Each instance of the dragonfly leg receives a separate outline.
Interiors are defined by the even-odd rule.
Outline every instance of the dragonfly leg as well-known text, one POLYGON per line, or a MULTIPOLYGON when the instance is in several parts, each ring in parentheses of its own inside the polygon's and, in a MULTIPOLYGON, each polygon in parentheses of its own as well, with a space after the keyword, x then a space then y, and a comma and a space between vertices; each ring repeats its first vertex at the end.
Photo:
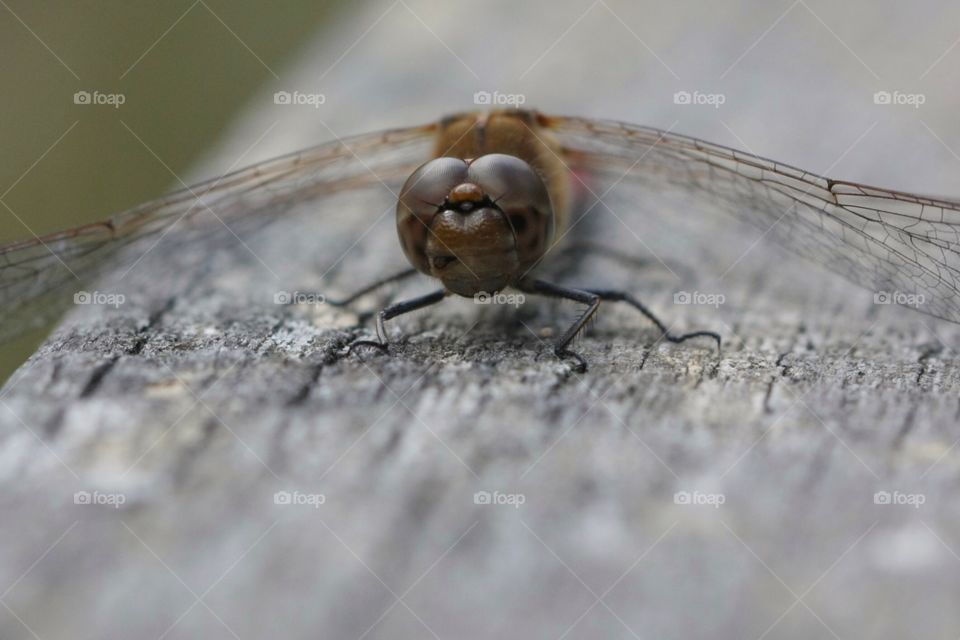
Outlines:
POLYGON ((349 345, 348 352, 358 346, 371 346, 386 352, 388 348, 387 334, 385 327, 385 322, 400 315, 432 305, 443 300, 446 295, 446 290, 440 289, 439 290, 414 298, 392 304, 379 312, 377 316, 377 332, 378 340, 361 340, 355 341, 349 345))
POLYGON ((555 355, 560 358, 571 358, 577 362, 577 371, 583 374, 587 369, 587 363, 582 356, 567 347, 573 339, 583 328, 596 311, 600 303, 601 297, 595 293, 583 290, 566 287, 536 279, 531 281, 521 282, 517 286, 522 291, 563 299, 567 299, 586 304, 587 308, 578 318, 560 337, 555 344, 554 349, 555 355))
POLYGON ((721 347, 721 337, 718 333, 711 331, 698 331, 675 335, 671 333, 668 328, 653 312, 637 299, 625 292, 615 290, 597 289, 586 289, 603 300, 625 302, 639 311, 658 327, 661 332, 663 339, 673 343, 680 343, 692 338, 701 337, 706 337, 716 340, 718 351, 721 347))
POLYGON ((368 294, 388 284, 402 280, 410 277, 417 273, 417 269, 409 268, 402 271, 378 280, 348 296, 347 298, 340 300, 336 300, 326 299, 326 303, 336 307, 342 307, 347 306, 363 296, 368 294))

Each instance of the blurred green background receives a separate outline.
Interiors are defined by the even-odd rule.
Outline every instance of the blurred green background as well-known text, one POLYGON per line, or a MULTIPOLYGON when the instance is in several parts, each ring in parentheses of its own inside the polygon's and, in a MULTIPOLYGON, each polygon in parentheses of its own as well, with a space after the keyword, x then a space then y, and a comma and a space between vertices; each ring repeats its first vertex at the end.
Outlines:
MULTIPOLYGON (((166 168, 130 132, 135 132, 171 170, 181 175, 223 131, 232 116, 263 83, 268 83, 324 23, 333 20, 341 2, 308 1, 269 3, 244 0, 180 0, 148 1, 110 0, 70 1, 0 0, 0 87, 0 123, 3 144, 0 165, 0 241, 4 243, 101 219, 179 186, 166 168), (78 91, 124 94, 122 107, 74 104, 74 93, 78 91)), ((43 339, 49 328, 0 347, 0 382, 5 381, 43 339)))

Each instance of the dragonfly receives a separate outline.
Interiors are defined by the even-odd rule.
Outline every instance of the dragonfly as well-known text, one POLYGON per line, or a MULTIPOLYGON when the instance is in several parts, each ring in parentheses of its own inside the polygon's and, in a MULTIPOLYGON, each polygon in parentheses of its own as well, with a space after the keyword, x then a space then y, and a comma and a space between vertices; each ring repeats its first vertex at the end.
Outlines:
POLYGON ((267 216, 282 218, 292 207, 405 179, 396 199, 398 245, 411 266, 331 303, 345 307, 383 286, 422 273, 442 285, 431 293, 388 305, 377 314, 377 340, 356 340, 351 346, 389 350, 385 323, 399 315, 435 304, 450 296, 488 295, 506 288, 579 302, 586 308, 555 342, 554 353, 586 371, 586 359, 568 347, 604 301, 625 302, 657 326, 663 340, 678 343, 699 337, 721 343, 720 334, 705 330, 676 334, 631 292, 600 287, 571 287, 537 276, 564 243, 576 238, 585 215, 582 203, 592 181, 629 182, 648 194, 675 188, 703 210, 721 209, 759 228, 795 253, 871 290, 910 291, 926 301, 914 309, 960 324, 960 202, 833 179, 786 164, 670 131, 616 121, 551 115, 532 110, 507 109, 455 114, 427 124, 364 134, 312 147, 199 183, 99 222, 0 246, 0 339, 5 340, 50 320, 79 282, 89 280, 109 269, 111 259, 131 244, 161 238, 171 227, 210 212, 227 227, 267 216))

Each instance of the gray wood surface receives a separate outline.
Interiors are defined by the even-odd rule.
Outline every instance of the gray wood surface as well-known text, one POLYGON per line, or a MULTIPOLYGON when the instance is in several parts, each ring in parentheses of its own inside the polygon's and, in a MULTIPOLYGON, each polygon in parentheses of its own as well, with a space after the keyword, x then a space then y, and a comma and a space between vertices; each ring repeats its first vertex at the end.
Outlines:
MULTIPOLYGON (((548 337, 572 317, 574 307, 530 299, 521 309, 482 307, 458 300, 395 322, 393 355, 344 354, 344 345, 371 332, 355 314, 321 305, 276 306, 271 298, 279 289, 344 293, 403 263, 387 220, 352 250, 348 261, 320 276, 366 227, 373 204, 346 196, 311 228, 270 227, 250 240, 250 252, 161 243, 123 281, 123 306, 79 306, 0 392, 0 638, 533 638, 957 638, 960 634, 959 368, 960 328, 898 307, 874 304, 873 295, 773 248, 730 222, 697 220, 687 208, 650 212, 633 193, 616 205, 630 227, 641 230, 647 253, 615 226, 598 227, 598 238, 633 247, 646 265, 623 266, 593 255, 562 275, 567 283, 604 282, 634 290, 676 329, 715 328, 726 338, 721 355, 707 344, 663 345, 651 326, 631 310, 608 304, 577 346, 592 365, 583 376, 553 358, 548 337), (681 290, 724 294, 720 308, 672 303, 681 290), (751 256, 725 277, 733 258, 751 256)), ((398 297, 430 286, 420 281, 393 291, 398 297)))

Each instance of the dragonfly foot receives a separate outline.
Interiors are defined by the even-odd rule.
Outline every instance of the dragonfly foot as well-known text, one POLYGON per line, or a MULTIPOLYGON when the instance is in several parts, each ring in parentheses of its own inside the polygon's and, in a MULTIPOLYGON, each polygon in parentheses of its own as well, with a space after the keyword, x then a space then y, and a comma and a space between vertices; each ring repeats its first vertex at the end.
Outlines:
POLYGON ((554 352, 557 357, 561 359, 570 359, 576 362, 573 366, 573 368, 576 373, 584 374, 588 368, 586 360, 579 354, 571 350, 564 348, 555 348, 554 352))
POLYGON ((718 353, 720 353, 722 344, 721 336, 717 332, 703 330, 677 335, 666 333, 662 334, 664 339, 672 343, 682 343, 689 339, 700 337, 705 337, 713 339, 716 342, 718 353))
POLYGON ((352 353, 356 347, 373 347, 383 353, 389 353, 389 343, 376 340, 368 340, 364 339, 362 340, 357 340, 348 345, 346 352, 348 354, 352 353))

